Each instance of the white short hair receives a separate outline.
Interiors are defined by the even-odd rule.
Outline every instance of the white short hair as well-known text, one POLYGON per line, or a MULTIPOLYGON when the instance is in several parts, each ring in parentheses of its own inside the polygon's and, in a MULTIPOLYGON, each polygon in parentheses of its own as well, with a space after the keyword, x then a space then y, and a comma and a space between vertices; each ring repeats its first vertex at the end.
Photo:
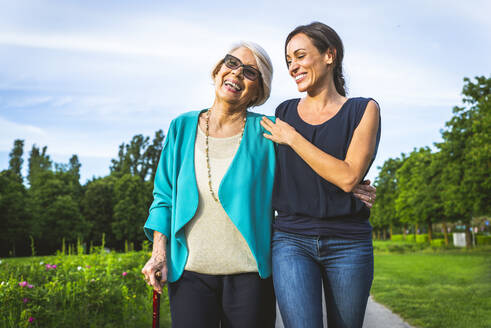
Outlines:
MULTIPOLYGON (((232 46, 229 51, 229 53, 243 47, 249 49, 252 53, 255 59, 258 66, 258 70, 262 73, 260 77, 262 84, 262 89, 259 93, 259 97, 251 104, 249 104, 249 107, 262 105, 267 101, 270 95, 271 91, 271 86, 273 74, 273 68, 272 63, 269 56, 265 50, 260 46, 254 42, 246 41, 240 41, 232 46)), ((223 63, 223 59, 221 59, 214 67, 212 71, 212 77, 214 78, 223 63)))

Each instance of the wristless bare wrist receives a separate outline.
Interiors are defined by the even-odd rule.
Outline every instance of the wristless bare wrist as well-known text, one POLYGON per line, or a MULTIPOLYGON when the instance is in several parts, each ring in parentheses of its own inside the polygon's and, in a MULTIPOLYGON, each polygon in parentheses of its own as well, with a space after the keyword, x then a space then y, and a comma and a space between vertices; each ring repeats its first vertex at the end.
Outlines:
POLYGON ((166 241, 167 237, 161 233, 157 231, 154 231, 154 237, 153 244, 152 257, 156 259, 163 260, 165 261, 166 255, 166 241))
POLYGON ((288 141, 288 146, 291 146, 289 147, 294 148, 298 143, 301 140, 302 136, 296 131, 294 131, 288 141))

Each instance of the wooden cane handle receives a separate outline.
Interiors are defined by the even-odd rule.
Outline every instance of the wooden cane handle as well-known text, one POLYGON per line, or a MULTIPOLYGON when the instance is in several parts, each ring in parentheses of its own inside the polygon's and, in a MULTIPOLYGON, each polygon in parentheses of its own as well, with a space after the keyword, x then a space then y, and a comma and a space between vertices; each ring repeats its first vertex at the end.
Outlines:
MULTIPOLYGON (((152 328, 157 328, 159 327, 160 307, 160 294, 156 291, 154 289, 153 294, 153 319, 152 328)), ((157 271, 155 274, 155 278, 156 278, 158 282, 160 282, 162 277, 161 271, 157 271)))

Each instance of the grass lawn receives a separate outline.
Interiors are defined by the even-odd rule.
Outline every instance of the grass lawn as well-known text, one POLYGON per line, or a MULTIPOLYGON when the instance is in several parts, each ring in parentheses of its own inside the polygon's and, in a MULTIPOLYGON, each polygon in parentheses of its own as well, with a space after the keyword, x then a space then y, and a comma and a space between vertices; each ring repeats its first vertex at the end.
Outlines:
POLYGON ((429 250, 410 253, 397 253, 375 252, 375 276, 372 288, 372 294, 377 302, 384 304, 403 317, 407 322, 418 327, 491 327, 491 249, 486 248, 469 251, 463 250, 445 250, 439 251, 429 250))

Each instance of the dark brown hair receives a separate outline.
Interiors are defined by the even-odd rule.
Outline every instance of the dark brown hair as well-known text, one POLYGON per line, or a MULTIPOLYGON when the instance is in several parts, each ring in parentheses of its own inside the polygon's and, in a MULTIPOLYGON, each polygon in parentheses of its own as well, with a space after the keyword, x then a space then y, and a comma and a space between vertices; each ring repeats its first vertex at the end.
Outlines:
POLYGON ((287 46, 291 39, 296 35, 302 33, 309 37, 314 45, 318 50, 322 54, 330 49, 334 55, 333 70, 333 76, 334 82, 337 92, 343 96, 346 96, 345 83, 342 66, 342 62, 344 55, 344 47, 341 39, 335 30, 325 24, 318 22, 313 22, 307 25, 302 25, 295 28, 287 37, 285 43, 285 57, 287 46))

